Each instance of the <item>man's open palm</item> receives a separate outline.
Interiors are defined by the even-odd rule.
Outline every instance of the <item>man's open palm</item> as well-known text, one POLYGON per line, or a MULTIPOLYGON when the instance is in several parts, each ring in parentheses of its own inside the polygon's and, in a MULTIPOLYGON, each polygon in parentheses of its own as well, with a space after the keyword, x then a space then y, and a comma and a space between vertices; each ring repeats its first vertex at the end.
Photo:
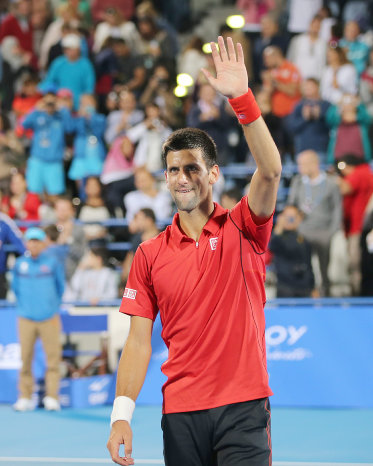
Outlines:
POLYGON ((211 43, 212 55, 216 71, 216 78, 214 78, 208 70, 202 69, 205 76, 213 88, 225 96, 232 98, 237 97, 247 92, 248 88, 248 77, 246 67, 244 61, 244 56, 242 47, 240 43, 237 43, 236 48, 231 37, 227 37, 227 48, 226 46, 223 37, 219 36, 218 41, 219 51, 215 43, 211 43))

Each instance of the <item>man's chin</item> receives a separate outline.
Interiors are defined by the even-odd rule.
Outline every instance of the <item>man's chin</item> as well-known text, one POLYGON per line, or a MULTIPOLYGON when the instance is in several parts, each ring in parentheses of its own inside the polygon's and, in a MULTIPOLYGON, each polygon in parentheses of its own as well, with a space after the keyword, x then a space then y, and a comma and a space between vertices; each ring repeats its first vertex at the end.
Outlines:
POLYGON ((184 202, 179 200, 175 200, 175 201, 177 208, 178 211, 190 212, 196 208, 197 207, 197 203, 194 201, 184 202))

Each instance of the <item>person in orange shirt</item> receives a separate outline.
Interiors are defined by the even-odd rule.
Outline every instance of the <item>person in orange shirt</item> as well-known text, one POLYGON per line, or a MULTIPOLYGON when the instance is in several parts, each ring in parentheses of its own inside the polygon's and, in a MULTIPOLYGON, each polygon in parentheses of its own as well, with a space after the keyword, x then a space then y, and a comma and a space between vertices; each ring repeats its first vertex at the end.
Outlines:
POLYGON ((14 111, 16 118, 16 135, 19 137, 25 136, 31 139, 33 134, 33 130, 25 130, 22 126, 22 122, 24 118, 29 112, 33 110, 38 101, 42 98, 42 94, 39 91, 37 87, 39 80, 36 76, 32 75, 28 75, 22 83, 22 87, 19 94, 16 95, 13 101, 12 106, 12 110, 14 111))
POLYGON ((286 60, 281 49, 275 46, 267 46, 263 52, 263 57, 264 63, 267 69, 262 73, 263 88, 267 93, 271 95, 272 112, 277 116, 284 117, 288 115, 292 112, 295 105, 301 98, 300 86, 301 82, 301 77, 300 73, 294 64, 286 60))

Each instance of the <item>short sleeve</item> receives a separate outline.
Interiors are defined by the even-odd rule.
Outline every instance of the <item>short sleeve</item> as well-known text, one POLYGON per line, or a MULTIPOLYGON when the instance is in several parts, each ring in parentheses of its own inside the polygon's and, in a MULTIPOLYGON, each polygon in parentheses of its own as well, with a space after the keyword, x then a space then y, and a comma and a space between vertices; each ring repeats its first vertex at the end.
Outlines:
POLYGON ((349 174, 345 179, 345 181, 349 184, 353 191, 354 192, 360 187, 361 183, 360 175, 356 169, 355 171, 349 174))
POLYGON ((247 196, 244 196, 241 200, 232 210, 230 215, 237 227, 239 227, 246 236, 255 243, 260 252, 266 251, 271 236, 273 221, 273 214, 263 223, 259 224, 255 223, 254 219, 248 204, 247 196))
POLYGON ((151 282, 149 266, 149 260, 145 255, 143 249, 139 246, 134 256, 129 276, 123 296, 120 308, 120 312, 130 315, 148 318, 152 320, 156 318, 158 311, 157 301, 151 282))

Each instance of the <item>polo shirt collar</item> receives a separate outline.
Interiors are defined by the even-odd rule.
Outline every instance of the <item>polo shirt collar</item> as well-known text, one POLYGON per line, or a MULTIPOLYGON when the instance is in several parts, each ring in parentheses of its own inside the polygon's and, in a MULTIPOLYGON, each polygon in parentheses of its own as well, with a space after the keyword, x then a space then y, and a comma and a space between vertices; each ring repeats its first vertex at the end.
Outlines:
MULTIPOLYGON (((207 222, 203 228, 203 230, 211 234, 215 234, 222 224, 226 217, 227 210, 218 204, 214 202, 214 210, 212 214, 207 222)), ((179 243, 183 240, 191 240, 193 239, 184 234, 180 227, 179 222, 179 213, 176 213, 173 218, 171 229, 171 236, 174 241, 179 243)))

